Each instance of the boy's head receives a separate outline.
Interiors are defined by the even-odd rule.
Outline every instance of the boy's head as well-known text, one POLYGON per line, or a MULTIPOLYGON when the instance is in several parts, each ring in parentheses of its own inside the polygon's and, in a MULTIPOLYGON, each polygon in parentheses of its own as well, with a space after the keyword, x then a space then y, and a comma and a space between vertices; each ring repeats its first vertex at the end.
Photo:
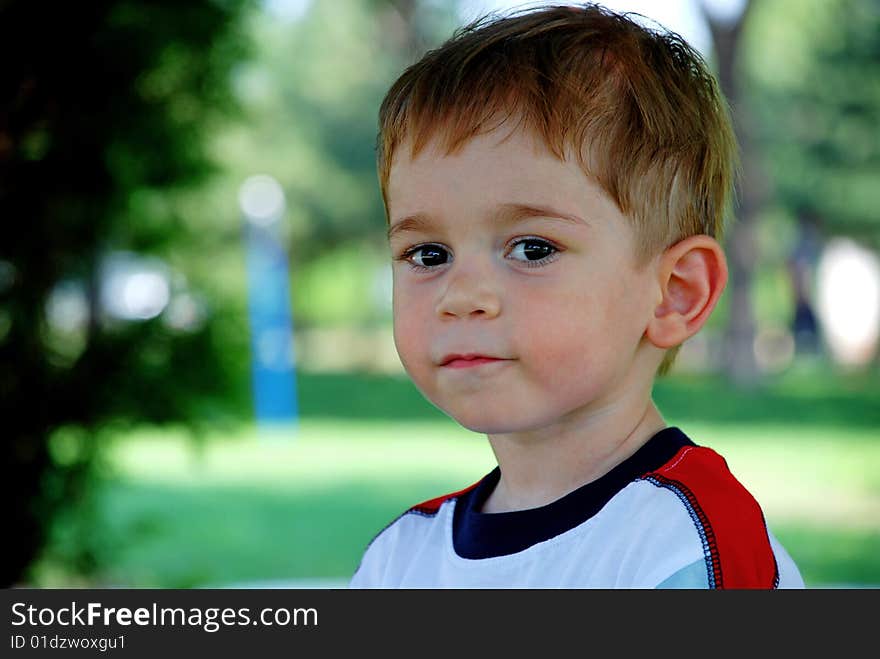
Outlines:
MULTIPOLYGON (((388 92, 380 111, 378 167, 395 264, 395 337, 404 365, 427 396, 444 409, 458 405, 445 400, 443 391, 472 392, 486 383, 480 379, 533 360, 531 377, 505 405, 521 405, 539 395, 539 381, 594 380, 601 390, 572 392, 573 398, 603 399, 616 387, 649 386, 655 372, 668 370, 678 344, 703 326, 726 282, 724 259, 718 244, 732 185, 736 145, 723 99, 700 57, 676 35, 652 32, 623 16, 595 6, 546 8, 473 24, 405 71, 388 92), (442 363, 452 353, 505 358, 485 365, 476 360, 442 363), (519 357, 543 343, 543 354, 519 357)), ((486 404, 469 395, 468 406, 479 417, 486 404)), ((467 409, 452 416, 468 418, 467 409)))

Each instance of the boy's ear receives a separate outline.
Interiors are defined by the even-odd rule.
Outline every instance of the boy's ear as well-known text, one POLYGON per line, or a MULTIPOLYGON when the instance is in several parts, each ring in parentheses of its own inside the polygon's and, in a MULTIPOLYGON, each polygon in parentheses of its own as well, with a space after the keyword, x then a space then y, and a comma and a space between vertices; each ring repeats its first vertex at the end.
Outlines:
POLYGON ((728 277, 727 263, 723 250, 716 240, 706 235, 696 235, 687 238, 673 245, 661 255, 657 270, 662 297, 646 330, 646 337, 658 348, 667 349, 677 346, 698 332, 707 321, 726 285, 728 277))

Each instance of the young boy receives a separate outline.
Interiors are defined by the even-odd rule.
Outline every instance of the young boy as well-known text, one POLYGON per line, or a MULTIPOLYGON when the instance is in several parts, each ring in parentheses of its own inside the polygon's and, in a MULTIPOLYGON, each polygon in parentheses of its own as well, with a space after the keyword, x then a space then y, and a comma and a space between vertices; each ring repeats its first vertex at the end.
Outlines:
POLYGON ((406 70, 389 91, 381 107, 378 164, 393 259, 395 343, 403 365, 424 396, 465 427, 487 435, 499 466, 472 487, 415 506, 392 522, 368 545, 351 587, 775 588, 804 586, 796 565, 767 529, 760 506, 728 470, 722 457, 666 424, 651 398, 653 378, 669 369, 678 346, 704 326, 727 282, 727 267, 719 240, 732 184, 736 146, 723 99, 700 57, 676 35, 651 32, 624 16, 590 5, 534 10, 472 24, 406 70))

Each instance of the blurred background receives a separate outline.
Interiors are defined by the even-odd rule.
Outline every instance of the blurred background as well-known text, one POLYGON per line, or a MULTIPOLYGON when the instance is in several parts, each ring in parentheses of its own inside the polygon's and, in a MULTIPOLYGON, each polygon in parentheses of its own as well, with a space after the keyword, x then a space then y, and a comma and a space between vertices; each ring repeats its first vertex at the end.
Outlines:
MULTIPOLYGON (((130 587, 345 586, 370 538, 411 504, 473 483, 494 465, 486 439, 463 430, 421 398, 403 374, 390 337, 390 272, 374 161, 377 111, 384 93, 403 68, 479 14, 514 5, 474 0, 111 0, 52 4, 1 0, 0 15, 0 390, 7 511, 3 584, 43 587, 130 587)), ((798 563, 809 587, 880 586, 880 11, 878 0, 694 0, 643 2, 607 1, 613 9, 639 12, 684 35, 708 59, 729 97, 744 156, 735 221, 725 238, 732 280, 708 326, 683 347, 675 369, 656 385, 655 397, 667 420, 725 455, 734 473, 761 501, 769 525, 798 563)))

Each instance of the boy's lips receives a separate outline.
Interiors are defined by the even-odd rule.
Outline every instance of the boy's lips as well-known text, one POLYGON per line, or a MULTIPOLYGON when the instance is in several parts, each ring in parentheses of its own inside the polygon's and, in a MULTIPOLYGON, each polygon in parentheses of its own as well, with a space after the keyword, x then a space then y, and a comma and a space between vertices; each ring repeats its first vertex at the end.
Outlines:
POLYGON ((439 366, 449 368, 470 368, 492 363, 507 361, 507 359, 495 357, 487 355, 474 353, 460 354, 455 353, 444 356, 440 361, 439 366))

